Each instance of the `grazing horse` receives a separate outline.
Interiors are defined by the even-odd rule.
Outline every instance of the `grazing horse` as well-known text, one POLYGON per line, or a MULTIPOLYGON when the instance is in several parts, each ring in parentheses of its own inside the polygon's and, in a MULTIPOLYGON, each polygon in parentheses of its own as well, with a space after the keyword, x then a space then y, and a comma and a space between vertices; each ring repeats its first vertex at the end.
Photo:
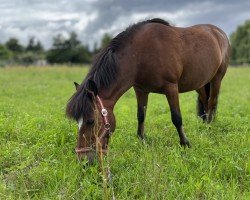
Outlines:
POLYGON ((198 92, 197 108, 198 116, 209 123, 214 119, 221 82, 226 72, 228 64, 230 44, 226 35, 221 29, 213 25, 203 24, 184 28, 171 26, 169 23, 161 19, 150 19, 152 20, 143 21, 129 27, 124 31, 118 34, 99 54, 95 59, 92 67, 83 82, 79 86, 76 82, 76 91, 70 99, 67 105, 66 112, 67 116, 77 121, 79 126, 76 152, 79 159, 86 155, 90 163, 97 151, 103 153, 107 152, 109 136, 115 130, 116 122, 113 110, 115 105, 118 100, 126 91, 132 87, 134 88, 137 100, 138 136, 143 139, 144 137, 144 123, 149 92, 164 94, 166 97, 170 108, 172 121, 178 132, 181 146, 191 146, 184 132, 181 113, 179 103, 179 93, 195 90, 198 92), (97 149, 97 142, 101 148, 97 149))

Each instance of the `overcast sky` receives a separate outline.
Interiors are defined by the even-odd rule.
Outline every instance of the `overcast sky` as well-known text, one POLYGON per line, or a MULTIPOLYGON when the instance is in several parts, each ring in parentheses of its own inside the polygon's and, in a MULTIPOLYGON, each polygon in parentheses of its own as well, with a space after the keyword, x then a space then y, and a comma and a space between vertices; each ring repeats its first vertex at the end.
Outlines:
POLYGON ((40 40, 46 48, 50 47, 52 42, 52 37, 59 33, 66 34, 70 31, 75 31, 84 44, 88 44, 93 47, 94 42, 98 42, 104 33, 108 32, 114 36, 129 25, 142 20, 157 17, 163 18, 176 26, 188 26, 200 23, 209 23, 217 25, 221 28, 228 34, 232 33, 238 25, 243 23, 246 19, 250 19, 250 0, 209 0, 205 1, 199 0, 110 0, 0 0, 0 42, 2 43, 11 37, 15 37, 19 38, 22 44, 26 44, 29 37, 34 36, 40 40))

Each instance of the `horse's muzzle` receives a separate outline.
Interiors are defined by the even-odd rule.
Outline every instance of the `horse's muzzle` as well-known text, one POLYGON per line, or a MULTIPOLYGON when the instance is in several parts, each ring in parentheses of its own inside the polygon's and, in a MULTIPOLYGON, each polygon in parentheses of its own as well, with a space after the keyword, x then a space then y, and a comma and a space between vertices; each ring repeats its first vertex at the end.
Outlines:
POLYGON ((105 156, 107 154, 107 150, 105 149, 101 149, 100 151, 90 150, 84 148, 82 149, 75 149, 75 150, 77 157, 78 161, 82 161, 83 159, 87 159, 89 165, 92 165, 94 163, 95 159, 100 158, 103 156, 105 156))
POLYGON ((76 155, 79 162, 85 159, 87 160, 87 164, 90 165, 92 165, 94 162, 96 158, 96 152, 94 151, 90 152, 83 152, 85 153, 80 152, 76 152, 76 155))

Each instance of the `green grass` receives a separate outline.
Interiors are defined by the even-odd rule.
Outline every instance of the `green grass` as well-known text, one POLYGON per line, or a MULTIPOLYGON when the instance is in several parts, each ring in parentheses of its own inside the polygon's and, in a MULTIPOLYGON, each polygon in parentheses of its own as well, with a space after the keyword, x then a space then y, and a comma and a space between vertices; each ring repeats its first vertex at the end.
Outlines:
MULTIPOLYGON (((163 95, 150 94, 145 130, 147 135, 146 144, 142 144, 137 138, 136 133, 137 124, 136 115, 136 99, 132 90, 126 93, 119 101, 115 108, 117 123, 117 128, 112 137, 108 159, 113 177, 113 187, 116 199, 240 199, 250 199, 250 83, 250 68, 230 68, 223 82, 219 102, 216 122, 210 125, 206 125, 197 119, 195 110, 196 96, 195 92, 181 94, 181 107, 186 133, 192 145, 191 149, 184 149, 180 147, 177 133, 171 122, 169 110, 166 99, 163 95)), ((76 144, 76 137, 77 125, 65 117, 65 104, 74 91, 73 81, 81 82, 87 71, 87 68, 73 68, 59 67, 31 68, 0 68, 0 199, 105 199, 105 190, 110 198, 112 186, 108 188, 103 187, 102 175, 98 170, 97 164, 92 167, 83 167, 84 163, 77 163, 73 149, 76 144)))

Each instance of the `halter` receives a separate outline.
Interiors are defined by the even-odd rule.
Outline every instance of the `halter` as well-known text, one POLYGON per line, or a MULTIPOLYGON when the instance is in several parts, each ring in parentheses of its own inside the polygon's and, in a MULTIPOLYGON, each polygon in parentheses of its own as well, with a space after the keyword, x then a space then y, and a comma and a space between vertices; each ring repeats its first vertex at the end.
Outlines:
MULTIPOLYGON (((106 108, 105 108, 101 99, 97 94, 96 98, 98 103, 101 110, 102 119, 104 124, 103 128, 102 133, 98 138, 99 141, 106 137, 109 138, 111 136, 112 132, 110 130, 111 125, 110 124, 108 118, 108 112, 106 108)), ((95 152, 96 150, 90 147, 86 147, 82 148, 76 148, 75 151, 77 153, 84 153, 95 152)), ((108 151, 108 149, 103 149, 103 148, 99 150, 99 153, 103 153, 106 154, 108 151)))

